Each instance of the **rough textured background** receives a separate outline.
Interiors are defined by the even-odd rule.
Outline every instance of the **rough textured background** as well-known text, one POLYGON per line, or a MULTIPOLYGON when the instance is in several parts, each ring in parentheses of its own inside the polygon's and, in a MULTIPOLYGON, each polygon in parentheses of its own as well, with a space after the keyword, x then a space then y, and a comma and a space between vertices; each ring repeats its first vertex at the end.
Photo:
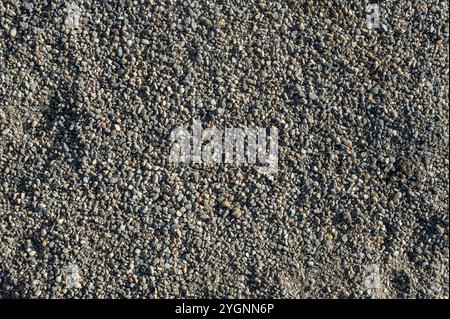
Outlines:
POLYGON ((1 0, 0 13, 0 298, 31 297, 171 297, 440 298, 449 296, 449 250, 448 55, 448 1, 383 1, 380 5, 382 27, 367 31, 364 1, 142 1, 73 1, 82 11, 79 30, 65 24, 67 1, 29 1, 1 0), (213 165, 171 165, 169 132, 178 125, 189 125, 198 117, 205 127, 276 126, 280 131, 279 173, 271 178, 257 173, 254 166, 213 165), (79 268, 80 288, 67 286, 71 263, 79 268))

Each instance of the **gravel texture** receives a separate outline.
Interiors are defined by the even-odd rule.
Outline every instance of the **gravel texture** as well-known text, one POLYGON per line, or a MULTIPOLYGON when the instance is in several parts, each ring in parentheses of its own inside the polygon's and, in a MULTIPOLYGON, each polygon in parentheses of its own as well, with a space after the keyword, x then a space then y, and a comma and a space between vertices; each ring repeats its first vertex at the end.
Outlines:
POLYGON ((381 1, 381 26, 368 30, 364 1, 267 1, 174 1, 120 1, 0 0, 0 298, 83 298, 262 297, 285 298, 449 298, 449 160, 448 1, 381 1), (276 126, 279 130, 279 172, 272 176, 260 175, 254 166, 216 165, 175 165, 169 161, 171 130, 180 125, 189 125, 198 117, 205 127, 276 126), (78 27, 67 23, 67 5, 77 5, 82 12, 78 27))

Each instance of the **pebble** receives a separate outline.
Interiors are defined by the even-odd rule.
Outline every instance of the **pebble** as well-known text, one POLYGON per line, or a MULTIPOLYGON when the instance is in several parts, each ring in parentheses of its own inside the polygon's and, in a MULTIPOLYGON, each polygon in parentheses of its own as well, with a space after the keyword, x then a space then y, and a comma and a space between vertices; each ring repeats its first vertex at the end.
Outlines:
POLYGON ((28 0, 17 6, 18 1, 0 1, 1 48, 0 69, 0 274, 1 298, 322 298, 448 298, 448 163, 448 4, 444 1, 424 1, 418 7, 405 1, 379 1, 382 23, 380 28, 367 29, 365 1, 245 1, 233 7, 214 1, 183 1, 83 2, 79 28, 66 28, 67 4, 53 0, 50 5, 28 0), (254 165, 175 163, 170 162, 171 130, 182 125, 191 130, 194 119, 200 119, 203 128, 278 127, 278 172, 267 177, 254 165), (367 267, 377 265, 383 288, 366 290, 367 267), (67 285, 68 265, 72 279, 80 281, 67 285))

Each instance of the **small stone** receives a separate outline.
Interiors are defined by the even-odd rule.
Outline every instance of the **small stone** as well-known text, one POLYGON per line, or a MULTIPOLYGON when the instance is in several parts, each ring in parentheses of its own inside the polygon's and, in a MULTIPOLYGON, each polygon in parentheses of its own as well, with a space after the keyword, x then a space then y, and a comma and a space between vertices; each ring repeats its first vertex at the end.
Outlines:
POLYGON ((232 213, 232 215, 236 218, 240 218, 242 216, 242 212, 239 208, 235 208, 232 213))
POLYGON ((396 110, 395 109, 391 109, 389 113, 391 118, 396 119, 398 116, 398 114, 396 110))
POLYGON ((344 212, 343 215, 343 220, 348 224, 352 224, 352 217, 350 213, 348 212, 344 212))
POLYGON ((314 91, 310 91, 308 94, 309 98, 310 99, 316 101, 314 100, 318 100, 318 96, 316 95, 314 91))
POLYGON ((445 233, 445 229, 439 225, 436 225, 435 227, 436 231, 439 235, 443 235, 445 233))
POLYGON ((33 3, 25 3, 24 6, 26 10, 31 11, 32 11, 34 6, 33 3))
POLYGON ((347 139, 345 139, 344 138, 343 143, 347 148, 352 148, 353 144, 351 140, 347 139))
POLYGON ((119 47, 116 52, 116 53, 118 57, 122 57, 123 55, 123 49, 120 47, 119 47))

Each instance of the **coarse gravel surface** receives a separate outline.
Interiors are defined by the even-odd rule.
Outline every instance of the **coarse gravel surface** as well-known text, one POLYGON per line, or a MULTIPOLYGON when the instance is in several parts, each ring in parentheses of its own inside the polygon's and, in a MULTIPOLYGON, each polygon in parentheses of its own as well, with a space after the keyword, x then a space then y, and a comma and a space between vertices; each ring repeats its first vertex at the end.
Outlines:
POLYGON ((77 0, 0 0, 0 298, 194 298, 449 298, 449 116, 448 1, 380 1, 380 26, 368 28, 365 1, 171 0, 97 1, 77 0), (181 125, 189 126, 198 118, 204 127, 276 127, 279 131, 278 173, 271 175, 260 174, 254 165, 213 164, 177 164, 170 162, 170 131, 181 125))

